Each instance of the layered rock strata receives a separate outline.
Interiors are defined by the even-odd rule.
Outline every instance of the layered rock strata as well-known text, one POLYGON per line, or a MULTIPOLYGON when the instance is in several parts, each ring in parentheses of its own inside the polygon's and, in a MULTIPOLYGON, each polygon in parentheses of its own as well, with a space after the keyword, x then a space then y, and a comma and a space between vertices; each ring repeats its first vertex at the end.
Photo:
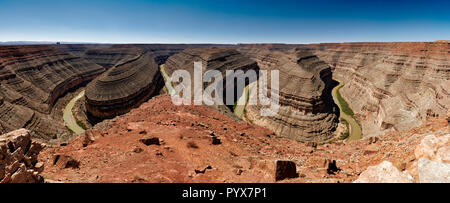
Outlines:
MULTIPOLYGON (((223 90, 222 99, 226 105, 226 93, 227 88, 233 88, 235 93, 233 105, 243 93, 243 88, 239 90, 237 88, 237 79, 236 81, 231 77, 227 77, 226 72, 230 70, 236 71, 241 70, 244 74, 251 70, 258 74, 259 68, 256 62, 245 56, 233 49, 227 48, 210 47, 210 48, 187 49, 184 51, 169 58, 164 67, 168 74, 171 75, 177 70, 186 70, 190 73, 191 77, 194 77, 194 62, 202 62, 202 77, 208 70, 216 70, 220 72, 223 80, 218 83, 219 84, 218 91, 223 90), (232 80, 228 85, 235 85, 232 87, 227 87, 226 79, 232 80)), ((202 83, 204 89, 195 89, 194 84, 194 78, 191 78, 191 86, 192 100, 196 91, 202 91, 210 85, 213 81, 206 83, 202 83)), ((245 82, 248 84, 256 81, 257 77, 255 78, 249 78, 245 82)))
POLYGON ((428 117, 445 115, 450 106, 450 44, 444 40, 435 42, 423 43, 353 43, 304 45, 299 47, 312 51, 322 60, 326 61, 334 70, 334 77, 346 85, 341 89, 341 93, 348 102, 362 125, 364 135, 368 136, 381 134, 388 130, 405 130, 420 125, 428 117))
POLYGON ((120 62, 89 84, 86 90, 86 109, 92 120, 111 118, 126 113, 133 108, 137 107, 144 102, 160 91, 164 83, 157 64, 153 56, 147 52, 143 52, 132 58, 125 59, 120 62))
POLYGON ((83 58, 84 58, 89 61, 97 64, 103 67, 108 69, 111 68, 121 61, 124 60, 138 56, 142 51, 141 49, 135 48, 119 48, 112 47, 108 48, 94 48, 86 50, 83 56, 83 58))
MULTIPOLYGON (((276 115, 271 117, 263 117, 260 113, 262 108, 267 108, 261 105, 247 105, 246 110, 246 119, 252 123, 269 128, 274 131, 277 135, 300 141, 315 141, 319 142, 327 140, 333 137, 332 133, 336 130, 338 119, 338 110, 332 99, 331 92, 333 88, 336 84, 333 82, 331 68, 325 63, 321 61, 314 55, 308 52, 291 49, 267 48, 248 46, 241 46, 238 50, 249 56, 257 62, 261 70, 279 70, 279 98, 280 108, 276 115)), ((271 89, 270 84, 270 76, 268 82, 268 89, 271 89)), ((251 96, 257 96, 256 93, 251 96)))
POLYGON ((157 64, 163 64, 169 57, 173 55, 182 52, 183 50, 190 49, 199 48, 220 47, 228 47, 232 45, 220 44, 130 44, 128 45, 116 45, 113 47, 122 48, 128 48, 133 47, 142 49, 151 52, 155 56, 155 60, 159 63, 157 64))
POLYGON ((83 57, 87 50, 94 49, 105 49, 109 48, 114 45, 104 44, 55 44, 57 45, 52 45, 53 48, 60 50, 66 53, 69 53, 73 55, 83 57))
POLYGON ((50 116, 35 111, 25 106, 17 105, 12 104, 0 97, 0 133, 4 133, 12 131, 16 129, 25 128, 31 130, 34 138, 38 138, 44 140, 49 140, 57 134, 62 133, 62 126, 55 124, 55 122, 50 116))
POLYGON ((39 175, 44 169, 44 164, 41 162, 38 163, 38 154, 43 149, 42 145, 31 140, 31 136, 29 131, 25 129, 21 129, 0 136, 0 183, 36 183, 43 182, 43 178, 39 175))
MULTIPOLYGON (((93 47, 86 45, 82 46, 80 45, 76 46, 74 45, 67 47, 61 47, 67 50, 77 53, 84 49, 83 57, 89 61, 96 63, 106 68, 111 68, 120 61, 138 55, 143 51, 147 51, 151 53, 155 58, 156 62, 161 65, 171 56, 180 52, 186 49, 193 48, 204 48, 214 46, 211 44, 124 44, 120 45, 96 45, 93 47)), ((227 46, 225 45, 213 45, 216 46, 227 46)))
POLYGON ((89 62, 81 58, 58 50, 46 45, 32 46, 4 46, 0 47, 0 93, 1 100, 0 109, 0 123, 4 132, 10 131, 25 127, 31 130, 41 137, 48 137, 56 134, 56 128, 62 129, 63 125, 51 125, 56 122, 51 120, 48 115, 58 98, 65 94, 68 91, 88 82, 103 72, 104 68, 89 62))

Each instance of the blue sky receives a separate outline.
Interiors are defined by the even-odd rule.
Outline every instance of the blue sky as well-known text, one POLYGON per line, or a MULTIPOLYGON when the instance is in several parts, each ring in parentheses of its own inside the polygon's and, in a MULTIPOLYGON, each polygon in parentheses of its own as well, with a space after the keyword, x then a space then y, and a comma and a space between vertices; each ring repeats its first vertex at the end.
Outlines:
POLYGON ((305 43, 371 41, 432 41, 442 39, 450 40, 450 2, 430 0, 424 1, 378 1, 374 0, 348 1, 334 1, 318 0, 298 1, 280 0, 276 1, 262 0, 257 1, 235 0, 157 0, 153 1, 135 0, 0 0, 0 41, 53 41, 127 43, 305 43))

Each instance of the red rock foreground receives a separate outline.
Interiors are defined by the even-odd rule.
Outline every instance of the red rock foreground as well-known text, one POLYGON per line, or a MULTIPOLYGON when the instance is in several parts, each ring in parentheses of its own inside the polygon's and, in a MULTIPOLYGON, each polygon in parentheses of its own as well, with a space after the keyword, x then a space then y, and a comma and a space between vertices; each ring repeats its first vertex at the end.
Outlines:
POLYGON ((43 178, 39 174, 44 170, 44 163, 38 162, 38 155, 43 147, 40 143, 35 142, 31 140, 31 136, 29 131, 25 129, 21 129, 0 136, 0 183, 34 183, 43 182, 43 178))
POLYGON ((161 96, 155 98, 129 113, 96 126, 97 130, 88 131, 85 136, 77 138, 66 146, 60 147, 47 147, 40 155, 40 161, 45 162, 44 178, 56 181, 69 182, 151 182, 161 183, 190 182, 275 182, 276 178, 282 182, 353 182, 370 166, 389 161, 400 171, 407 171, 418 181, 415 150, 425 136, 431 133, 448 133, 448 122, 444 119, 431 120, 422 126, 405 132, 388 134, 378 137, 348 143, 340 142, 318 146, 314 143, 301 143, 283 138, 277 138, 269 130, 227 117, 205 106, 174 106, 169 96, 161 96))

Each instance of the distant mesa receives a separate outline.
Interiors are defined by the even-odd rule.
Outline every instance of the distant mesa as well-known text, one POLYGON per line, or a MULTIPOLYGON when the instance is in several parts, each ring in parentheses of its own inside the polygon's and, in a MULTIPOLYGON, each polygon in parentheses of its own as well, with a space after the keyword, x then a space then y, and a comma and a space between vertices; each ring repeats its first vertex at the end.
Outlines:
POLYGON ((95 122, 103 119, 112 118, 119 115, 125 114, 133 108, 135 108, 159 92, 163 85, 163 81, 162 76, 159 71, 159 67, 151 53, 145 51, 133 57, 125 59, 120 62, 89 84, 86 90, 86 109, 91 120, 95 122))

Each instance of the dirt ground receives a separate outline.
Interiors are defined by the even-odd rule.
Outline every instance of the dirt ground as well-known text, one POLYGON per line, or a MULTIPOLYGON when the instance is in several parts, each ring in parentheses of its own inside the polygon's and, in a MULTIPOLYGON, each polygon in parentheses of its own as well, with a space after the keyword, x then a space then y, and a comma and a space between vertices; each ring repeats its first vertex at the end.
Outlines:
POLYGON ((385 160, 392 161, 400 170, 408 170, 415 158, 413 152, 425 133, 448 130, 448 123, 445 119, 431 118, 422 126, 403 132, 391 132, 381 136, 377 140, 369 139, 347 142, 342 141, 315 147, 313 143, 302 143, 277 137, 269 130, 230 118, 206 106, 173 106, 170 96, 160 96, 153 99, 127 114, 111 120, 99 130, 88 131, 95 139, 90 139, 91 143, 84 148, 84 136, 76 138, 66 146, 48 147, 40 154, 40 160, 45 162, 44 177, 49 180, 65 182, 122 182, 131 183, 135 182, 156 183, 198 183, 209 182, 218 183, 275 182, 275 161, 280 160, 289 160, 295 162, 299 174, 298 178, 280 181, 284 182, 353 182, 367 167, 379 164, 385 160), (78 168, 62 168, 53 164, 55 155, 67 155, 80 163, 78 168), (335 160, 339 169, 333 175, 327 172, 326 160, 335 160), (159 140, 159 145, 146 145, 141 140, 159 140))

